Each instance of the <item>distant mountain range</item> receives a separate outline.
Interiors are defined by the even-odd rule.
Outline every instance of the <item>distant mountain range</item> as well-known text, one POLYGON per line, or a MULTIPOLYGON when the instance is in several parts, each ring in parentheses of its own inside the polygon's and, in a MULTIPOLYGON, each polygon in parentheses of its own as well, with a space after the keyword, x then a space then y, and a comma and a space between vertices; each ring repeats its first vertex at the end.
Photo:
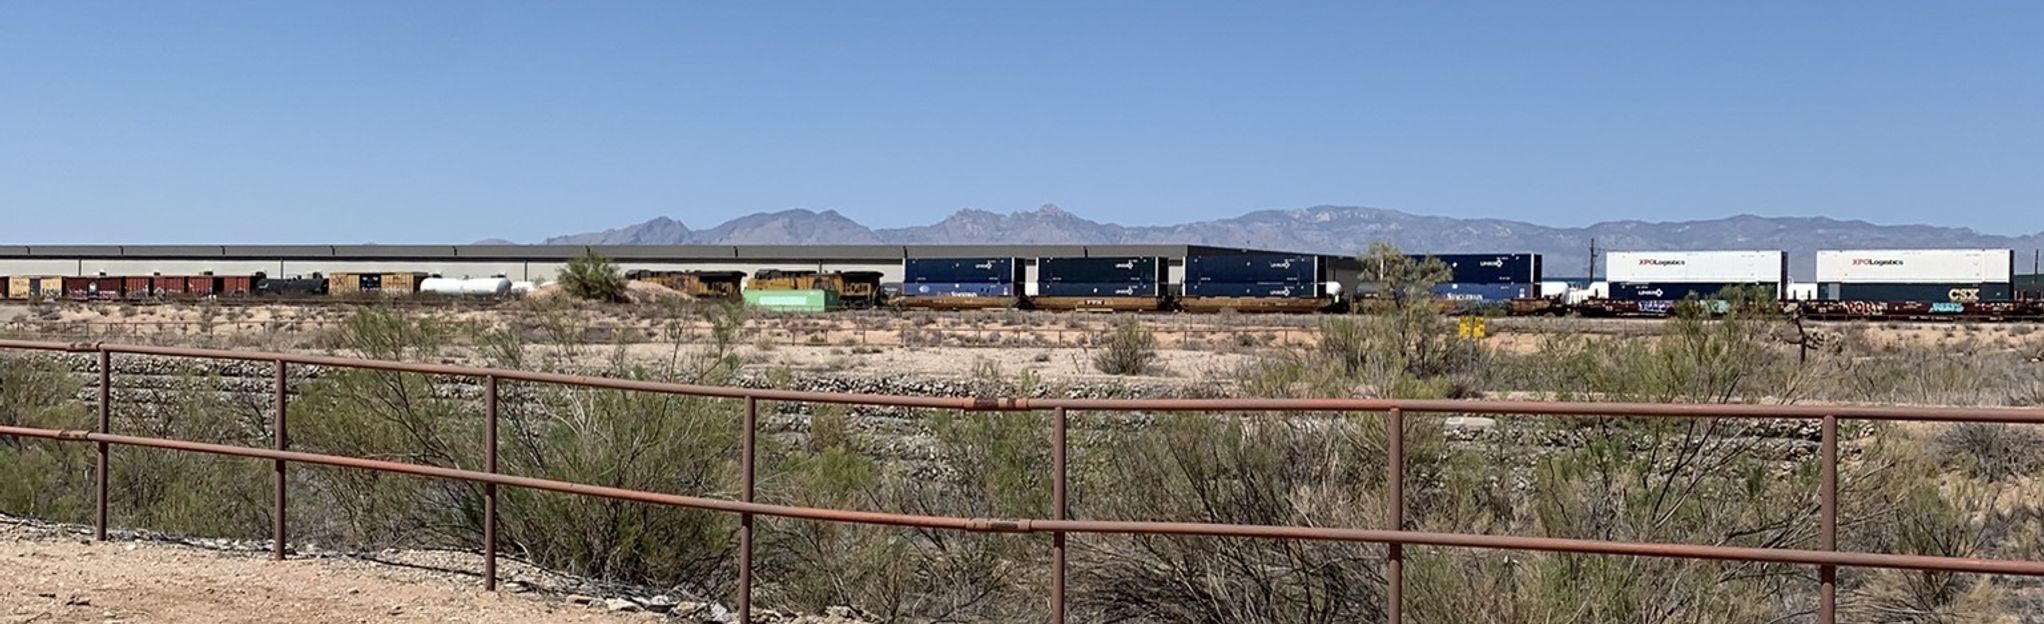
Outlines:
POLYGON ((546 238, 542 244, 1189 244, 1348 255, 1359 252, 1372 241, 1387 240, 1411 252, 1529 252, 1545 254, 1547 275, 1581 275, 1586 271, 1591 239, 1600 250, 1782 249, 1791 252, 1791 274, 1800 279, 1812 275, 1814 250, 1848 248, 2011 248, 2019 250, 2018 272, 2029 272, 2031 251, 2044 246, 2044 232, 2011 236, 1982 233, 1971 229, 1917 225, 1883 225, 1818 217, 1768 217, 1742 215, 1719 219, 1671 222, 1611 221, 1578 228, 1551 227, 1512 220, 1426 216, 1379 208, 1330 206, 1252 212, 1239 217, 1162 226, 1127 226, 1090 220, 1048 204, 1035 210, 1005 214, 967 209, 927 226, 871 229, 834 211, 790 210, 739 217, 702 231, 666 217, 616 229, 546 238))

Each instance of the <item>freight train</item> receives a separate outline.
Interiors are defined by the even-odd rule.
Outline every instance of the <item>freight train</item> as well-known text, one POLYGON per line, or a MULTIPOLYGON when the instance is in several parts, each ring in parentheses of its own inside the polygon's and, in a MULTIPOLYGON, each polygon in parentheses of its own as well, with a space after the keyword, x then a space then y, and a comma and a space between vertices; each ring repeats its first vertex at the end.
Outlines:
MULTIPOLYGON (((1545 279, 1539 254, 1461 254, 1430 256, 1448 267, 1446 280, 1431 289, 1439 304, 1453 312, 1523 315, 1666 316, 1684 299, 1712 300, 1727 288, 1740 287, 1780 302, 1784 311, 1814 318, 2044 320, 2044 303, 2016 288, 2010 250, 1859 250, 1818 252, 1816 282, 1789 282, 1786 253, 1777 251, 1612 252, 1606 281, 1572 282, 1545 279)), ((1330 312, 1381 297, 1370 292, 1345 293, 1326 256, 1264 253, 1188 256, 1180 279, 1172 284, 1164 257, 941 258, 904 259, 902 283, 889 284, 873 271, 631 271, 627 279, 657 284, 694 298, 741 300, 758 307, 789 311, 821 311, 882 306, 933 309, 1024 308, 1077 311, 1330 312)), ((0 280, 0 299, 115 301, 276 297, 348 298, 398 295, 507 296, 530 291, 534 285, 501 278, 449 279, 413 271, 277 277, 263 275, 11 276, 0 280)))

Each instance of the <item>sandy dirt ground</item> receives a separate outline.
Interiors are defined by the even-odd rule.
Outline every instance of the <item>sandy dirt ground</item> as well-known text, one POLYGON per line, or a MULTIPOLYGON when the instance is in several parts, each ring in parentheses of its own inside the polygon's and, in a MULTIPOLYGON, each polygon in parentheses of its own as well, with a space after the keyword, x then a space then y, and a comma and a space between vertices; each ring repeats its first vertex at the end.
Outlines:
POLYGON ((482 591, 473 577, 338 558, 271 561, 262 553, 212 551, 187 546, 149 542, 92 542, 77 536, 0 522, 0 623, 149 622, 237 623, 250 622, 352 623, 365 622, 650 622, 659 619, 648 613, 616 613, 568 603, 559 596, 482 591))
MULTIPOLYGON (((1144 314, 1118 315, 1007 311, 966 312, 855 311, 821 315, 754 315, 737 346, 748 365, 861 374, 976 375, 991 365, 1009 376, 1029 371, 1045 379, 1094 376, 1089 347, 1118 320, 1133 318, 1156 339, 1161 360, 1152 377, 1192 382, 1224 378, 1255 358, 1290 349, 1310 349, 1317 343, 1317 315, 1144 314)), ((356 306, 267 305, 252 306, 75 304, 43 306, 0 305, 0 332, 49 340, 135 342, 320 352, 330 333, 356 306)), ((2044 353, 2044 327, 2026 323, 1978 323, 1822 322, 1809 328, 1872 349, 1932 348, 1964 353, 2014 350, 2044 353)), ((658 359, 673 352, 673 342, 706 346, 710 329, 701 309, 672 317, 658 307, 592 307, 574 312, 593 333, 582 339, 599 344, 624 342, 633 355, 658 359)), ((1623 340, 1665 332, 1671 323, 1653 319, 1487 318, 1489 347, 1505 352, 1538 353, 1556 336, 1580 336, 1595 340, 1623 340)), ((463 305, 401 305, 406 316, 499 327, 532 321, 534 311, 526 305, 510 304, 492 308, 463 305)))

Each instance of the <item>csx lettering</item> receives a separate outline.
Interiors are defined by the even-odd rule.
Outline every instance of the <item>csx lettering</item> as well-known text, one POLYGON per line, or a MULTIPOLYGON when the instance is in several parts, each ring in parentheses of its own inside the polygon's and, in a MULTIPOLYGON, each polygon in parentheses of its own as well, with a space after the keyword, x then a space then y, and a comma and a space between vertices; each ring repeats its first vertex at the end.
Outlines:
POLYGON ((1975 288, 1955 288, 1948 291, 1948 300, 1955 302, 1975 302, 1979 301, 1979 289, 1975 288))

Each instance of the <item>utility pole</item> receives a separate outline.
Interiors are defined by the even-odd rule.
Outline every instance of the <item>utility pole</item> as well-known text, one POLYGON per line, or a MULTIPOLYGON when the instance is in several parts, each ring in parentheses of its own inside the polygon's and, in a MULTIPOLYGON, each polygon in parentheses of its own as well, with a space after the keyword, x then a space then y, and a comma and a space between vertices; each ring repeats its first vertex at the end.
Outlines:
POLYGON ((1595 238, 1591 238, 1589 245, 1588 281, 1593 282, 1597 281, 1597 262, 1598 252, 1595 238))

